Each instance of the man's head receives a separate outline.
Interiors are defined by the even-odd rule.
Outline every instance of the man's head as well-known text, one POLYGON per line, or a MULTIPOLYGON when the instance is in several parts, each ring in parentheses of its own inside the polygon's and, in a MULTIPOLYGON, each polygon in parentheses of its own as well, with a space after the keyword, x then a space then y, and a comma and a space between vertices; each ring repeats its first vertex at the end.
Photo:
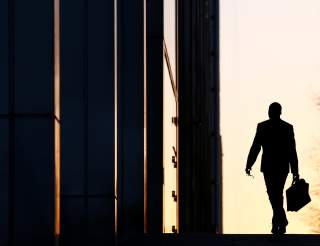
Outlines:
POLYGON ((280 119, 281 112, 282 108, 280 104, 276 102, 272 102, 274 103, 270 104, 268 114, 270 119, 280 119))

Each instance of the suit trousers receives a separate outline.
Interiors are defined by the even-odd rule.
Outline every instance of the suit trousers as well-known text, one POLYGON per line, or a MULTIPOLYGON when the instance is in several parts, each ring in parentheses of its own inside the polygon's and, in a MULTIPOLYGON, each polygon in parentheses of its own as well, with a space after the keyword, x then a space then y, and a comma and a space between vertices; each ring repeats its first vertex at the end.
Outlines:
POLYGON ((283 207, 283 191, 286 180, 288 173, 286 172, 264 172, 264 178, 270 203, 272 207, 273 211, 272 225, 275 226, 285 226, 288 224, 288 220, 287 220, 285 211, 283 207))

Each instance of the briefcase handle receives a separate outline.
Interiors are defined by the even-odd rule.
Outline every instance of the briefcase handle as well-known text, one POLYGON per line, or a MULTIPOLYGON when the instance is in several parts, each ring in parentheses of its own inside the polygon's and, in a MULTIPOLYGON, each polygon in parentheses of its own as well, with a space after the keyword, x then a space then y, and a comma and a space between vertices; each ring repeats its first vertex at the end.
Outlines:
POLYGON ((297 178, 293 179, 295 178, 293 178, 291 186, 295 184, 295 183, 301 179, 299 175, 297 175, 297 178))

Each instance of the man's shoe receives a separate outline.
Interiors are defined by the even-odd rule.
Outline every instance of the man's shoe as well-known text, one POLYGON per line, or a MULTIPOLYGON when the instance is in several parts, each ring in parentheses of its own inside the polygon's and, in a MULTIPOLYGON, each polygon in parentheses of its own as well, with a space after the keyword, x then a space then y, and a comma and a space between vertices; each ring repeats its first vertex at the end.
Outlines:
POLYGON ((277 235, 281 235, 286 233, 286 226, 273 226, 271 231, 273 235, 274 234, 277 235))
POLYGON ((278 229, 278 234, 285 234, 286 232, 286 226, 279 226, 278 229))
POLYGON ((273 234, 278 234, 278 226, 273 226, 271 232, 273 234))

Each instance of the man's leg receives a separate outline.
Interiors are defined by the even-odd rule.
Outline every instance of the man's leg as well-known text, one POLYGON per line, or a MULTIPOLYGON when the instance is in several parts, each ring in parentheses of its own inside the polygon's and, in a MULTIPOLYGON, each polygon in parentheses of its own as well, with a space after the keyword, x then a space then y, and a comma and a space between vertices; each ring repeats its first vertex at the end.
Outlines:
POLYGON ((280 198, 278 209, 279 207, 279 216, 278 214, 279 222, 279 230, 283 233, 287 232, 286 231, 286 227, 288 224, 288 222, 285 211, 283 207, 283 191, 286 180, 286 179, 288 175, 286 172, 285 174, 279 175, 279 191, 281 191, 281 194, 279 194, 279 200, 280 198))
POLYGON ((282 232, 285 232, 285 228, 288 223, 283 205, 283 190, 288 173, 264 173, 265 183, 266 183, 267 191, 269 198, 273 211, 273 217, 272 219, 273 229, 272 231, 273 233, 280 229, 281 229, 282 232))

